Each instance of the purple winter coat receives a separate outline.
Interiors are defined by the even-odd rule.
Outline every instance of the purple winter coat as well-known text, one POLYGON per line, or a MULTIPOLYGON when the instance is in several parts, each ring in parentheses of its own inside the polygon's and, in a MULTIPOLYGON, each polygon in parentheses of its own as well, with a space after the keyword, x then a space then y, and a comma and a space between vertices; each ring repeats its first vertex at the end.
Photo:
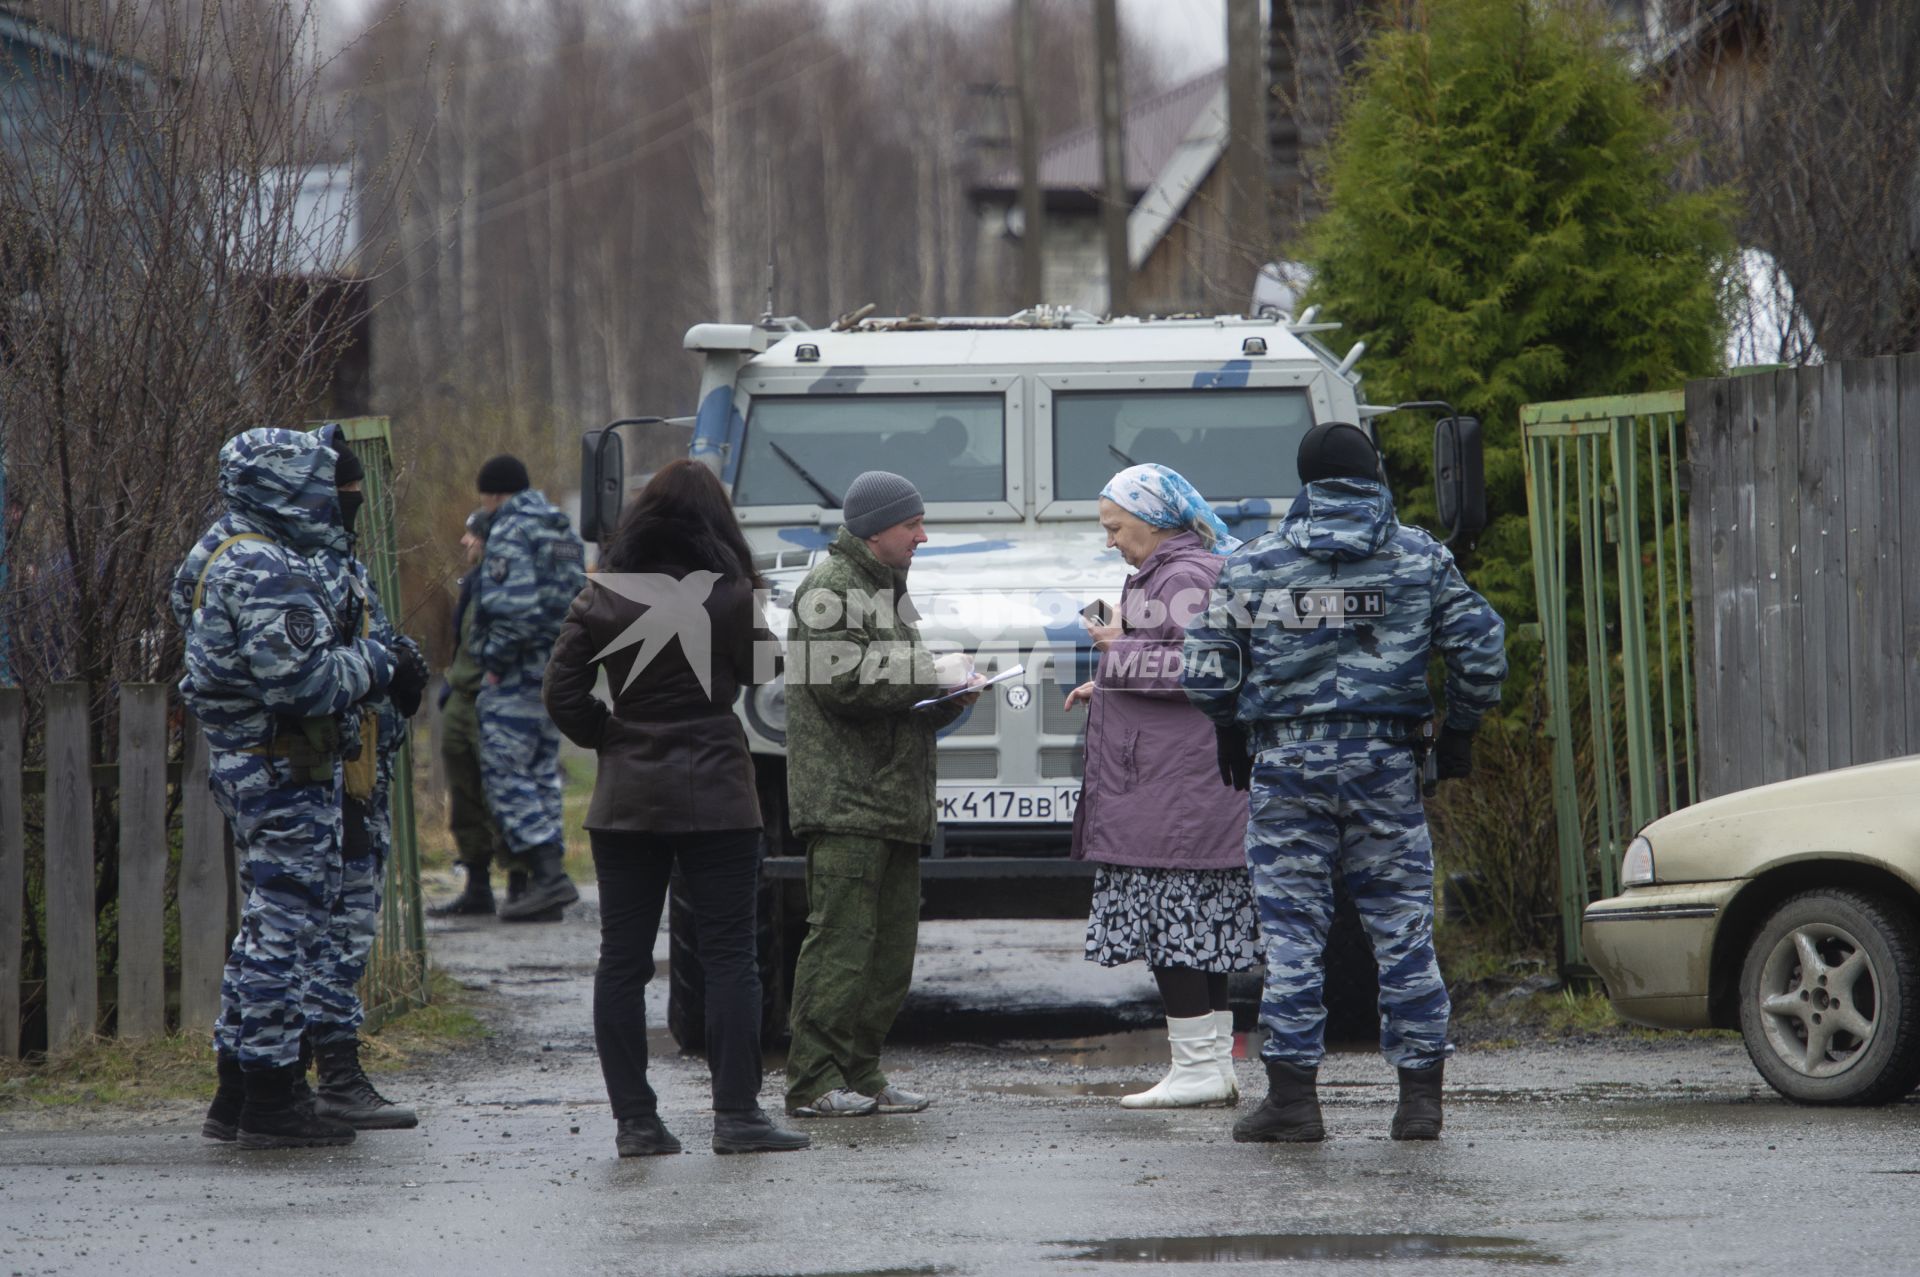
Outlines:
POLYGON ((1248 797, 1220 780, 1212 723, 1184 696, 1179 679, 1185 625, 1202 611, 1225 559, 1208 551, 1195 533, 1182 532, 1161 543, 1125 583, 1118 612, 1127 632, 1100 655, 1089 713, 1083 794, 1074 819, 1072 858, 1119 865, 1192 869, 1244 868, 1248 797))

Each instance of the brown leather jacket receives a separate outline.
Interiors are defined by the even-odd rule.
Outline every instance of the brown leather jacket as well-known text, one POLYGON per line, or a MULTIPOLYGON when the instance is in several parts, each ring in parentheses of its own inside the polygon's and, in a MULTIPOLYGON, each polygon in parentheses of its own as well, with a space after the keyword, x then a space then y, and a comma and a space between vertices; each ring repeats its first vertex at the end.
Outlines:
POLYGON ((572 742, 599 752, 599 768, 584 827, 590 830, 678 833, 758 828, 762 822, 745 732, 731 709, 742 687, 755 681, 756 644, 762 644, 760 682, 777 671, 776 646, 747 583, 715 579, 700 605, 708 620, 705 650, 691 654, 705 662, 709 683, 704 689, 679 636, 697 636, 698 622, 686 612, 713 576, 666 564, 644 571, 681 581, 680 606, 665 608, 679 619, 648 628, 643 620, 662 608, 653 586, 639 588, 654 604, 627 597, 607 584, 635 578, 593 576, 569 609, 546 668, 543 702, 556 725, 572 742), (615 701, 611 710, 595 694, 596 677, 603 666, 615 701), (636 674, 633 666, 644 653, 647 659, 636 674))

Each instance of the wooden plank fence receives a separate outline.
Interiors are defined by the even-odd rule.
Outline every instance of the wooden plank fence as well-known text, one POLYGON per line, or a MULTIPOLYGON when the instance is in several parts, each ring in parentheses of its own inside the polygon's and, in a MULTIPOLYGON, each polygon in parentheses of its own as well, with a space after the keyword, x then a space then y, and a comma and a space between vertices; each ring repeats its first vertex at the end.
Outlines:
POLYGON ((1920 751, 1920 354, 1869 359, 1691 383, 1686 390, 1691 475, 1690 552, 1696 628, 1694 647, 1701 744, 1699 794, 1703 798, 1794 776, 1920 751), (1915 566, 1907 568, 1903 549, 1916 546, 1915 566))

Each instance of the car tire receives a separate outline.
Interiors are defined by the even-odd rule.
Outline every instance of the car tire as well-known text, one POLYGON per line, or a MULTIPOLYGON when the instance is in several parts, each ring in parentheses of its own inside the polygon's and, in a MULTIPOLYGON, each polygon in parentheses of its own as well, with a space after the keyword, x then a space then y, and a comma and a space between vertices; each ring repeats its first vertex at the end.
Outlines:
POLYGON ((1904 1097, 1920 1080, 1920 928, 1908 910, 1854 890, 1811 890, 1785 900, 1757 930, 1747 947, 1739 982, 1741 1032, 1753 1062, 1766 1081, 1785 1098, 1806 1105, 1878 1105, 1904 1097))

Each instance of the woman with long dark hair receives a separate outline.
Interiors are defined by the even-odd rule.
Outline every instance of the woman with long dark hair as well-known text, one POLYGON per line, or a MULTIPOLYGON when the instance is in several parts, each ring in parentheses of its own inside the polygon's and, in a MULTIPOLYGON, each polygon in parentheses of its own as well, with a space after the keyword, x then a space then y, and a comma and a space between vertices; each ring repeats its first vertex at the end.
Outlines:
POLYGON ((670 877, 677 866, 691 903, 705 983, 706 1033, 715 1115, 713 1147, 719 1154, 806 1148, 809 1138, 776 1125, 759 1106, 761 992, 754 949, 761 821, 747 739, 731 708, 742 687, 773 676, 777 649, 753 593, 761 583, 726 492, 708 467, 680 459, 661 469, 627 508, 596 573, 571 607, 545 672, 545 705, 566 737, 599 753, 598 773, 586 820, 599 884, 602 930, 593 1009, 596 1043, 618 1131, 621 1157, 680 1152, 681 1144, 662 1124, 646 1073, 645 988, 655 971, 652 953, 670 877), (615 702, 610 710, 593 692, 602 665, 615 702))

